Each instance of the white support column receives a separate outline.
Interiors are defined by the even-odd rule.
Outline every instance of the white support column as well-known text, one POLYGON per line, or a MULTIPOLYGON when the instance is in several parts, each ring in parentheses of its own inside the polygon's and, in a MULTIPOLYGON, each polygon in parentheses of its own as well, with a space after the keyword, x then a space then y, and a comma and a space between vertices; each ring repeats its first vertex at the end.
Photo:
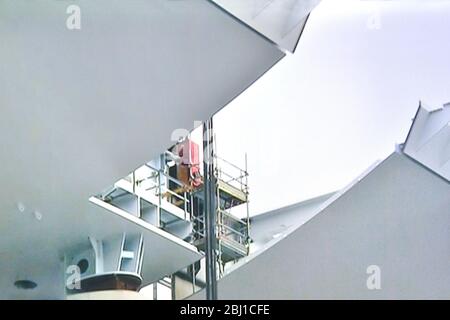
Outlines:
POLYGON ((95 271, 97 274, 105 272, 104 271, 104 263, 103 246, 103 242, 92 237, 89 237, 90 242, 93 248, 95 255, 95 271))

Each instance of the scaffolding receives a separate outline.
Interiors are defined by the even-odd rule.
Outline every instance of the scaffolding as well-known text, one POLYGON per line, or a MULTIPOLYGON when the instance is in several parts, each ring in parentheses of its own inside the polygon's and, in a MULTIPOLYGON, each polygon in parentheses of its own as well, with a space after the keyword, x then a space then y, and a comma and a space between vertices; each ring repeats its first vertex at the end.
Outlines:
POLYGON ((171 176, 163 169, 159 169, 148 163, 134 171, 126 177, 116 182, 113 187, 98 197, 107 203, 112 205, 149 223, 184 240, 188 240, 192 230, 191 222, 192 208, 192 193, 185 187, 184 183, 171 176))
MULTIPOLYGON (((195 186, 177 178, 175 169, 180 165, 180 157, 170 151, 166 151, 159 158, 149 162, 135 170, 127 176, 117 182, 110 188, 101 194, 97 198, 145 221, 193 245, 201 252, 206 253, 205 178, 201 177, 200 185, 195 186)), ((226 263, 240 259, 248 255, 250 242, 249 233, 249 195, 247 161, 245 157, 245 168, 241 168, 216 155, 212 155, 213 167, 212 189, 214 193, 215 200, 211 209, 215 217, 214 234, 215 245, 214 249, 218 271, 216 278, 222 278, 226 263), (240 214, 234 214, 237 208, 240 214)), ((192 293, 205 286, 205 280, 198 277, 201 263, 197 263, 177 272, 178 276, 192 283, 192 293)), ((172 281, 175 275, 166 275, 171 278, 166 277, 155 283, 168 287, 171 282, 171 290, 176 291, 175 285, 176 281, 172 281)), ((172 293, 173 299, 177 296, 172 293)))
MULTIPOLYGON (((247 164, 243 169, 215 155, 213 156, 214 166, 214 177, 215 182, 214 190, 217 200, 215 204, 216 222, 215 234, 216 232, 218 260, 220 268, 220 272, 219 276, 222 276, 224 269, 224 265, 228 262, 237 260, 249 254, 249 205, 248 179, 247 164), (245 217, 239 218, 230 211, 235 208, 245 204, 245 217)), ((195 228, 194 243, 200 250, 204 250, 205 244, 205 217, 203 213, 193 217, 195 228)), ((198 190, 194 195, 198 197, 202 197, 202 190, 198 190)))

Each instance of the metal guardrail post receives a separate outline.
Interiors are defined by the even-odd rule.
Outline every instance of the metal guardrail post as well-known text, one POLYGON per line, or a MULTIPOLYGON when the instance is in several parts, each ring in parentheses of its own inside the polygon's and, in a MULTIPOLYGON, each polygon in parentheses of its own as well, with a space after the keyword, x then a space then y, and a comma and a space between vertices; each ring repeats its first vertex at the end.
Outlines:
POLYGON ((157 176, 158 180, 158 199, 157 218, 157 227, 161 227, 161 215, 162 197, 162 188, 161 184, 162 184, 161 178, 161 174, 158 170, 157 176))

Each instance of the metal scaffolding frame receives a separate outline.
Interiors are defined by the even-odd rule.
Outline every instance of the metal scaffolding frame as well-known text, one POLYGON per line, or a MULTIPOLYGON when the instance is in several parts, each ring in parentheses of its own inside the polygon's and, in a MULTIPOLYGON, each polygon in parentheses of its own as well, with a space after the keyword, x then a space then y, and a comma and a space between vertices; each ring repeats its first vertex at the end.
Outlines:
MULTIPOLYGON (((206 288, 207 299, 214 300, 218 298, 217 281, 223 276, 226 263, 237 260, 249 254, 249 215, 247 157, 245 157, 245 170, 216 155, 215 137, 212 118, 203 124, 203 185, 195 188, 176 178, 168 169, 180 162, 180 157, 169 151, 164 152, 160 157, 143 165, 124 178, 120 180, 97 198, 119 208, 123 197, 134 197, 137 205, 121 209, 150 223, 162 230, 173 234, 197 247, 198 250, 204 253, 205 261, 204 267, 198 262, 173 274, 192 283, 193 293, 202 288, 206 288), (246 218, 240 218, 231 213, 231 209, 246 204, 246 218), (181 223, 187 223, 182 229, 176 227, 181 223), (171 224, 176 224, 175 228, 171 228, 171 224), (203 273, 198 276, 200 269, 203 273)), ((172 291, 172 298, 176 297, 176 293, 172 291)), ((175 281, 171 289, 175 291, 175 281)), ((157 298, 157 291, 153 294, 157 298)))

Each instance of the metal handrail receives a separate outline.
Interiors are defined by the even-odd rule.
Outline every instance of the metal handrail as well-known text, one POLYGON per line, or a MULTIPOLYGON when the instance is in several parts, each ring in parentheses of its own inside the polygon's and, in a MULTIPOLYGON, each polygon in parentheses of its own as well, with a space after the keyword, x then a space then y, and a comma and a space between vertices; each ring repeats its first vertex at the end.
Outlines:
POLYGON ((188 192, 184 188, 182 194, 177 193, 172 190, 168 188, 166 183, 163 183, 163 179, 160 178, 163 177, 169 181, 174 182, 178 187, 185 188, 186 184, 179 180, 170 176, 162 170, 157 169, 148 163, 145 163, 144 166, 148 168, 152 171, 150 175, 144 178, 137 181, 136 180, 135 174, 137 170, 133 171, 132 176, 133 192, 135 186, 139 186, 142 182, 151 180, 152 186, 149 188, 145 188, 144 191, 151 191, 157 189, 155 193, 159 200, 158 206, 160 211, 162 204, 162 199, 168 194, 172 197, 174 197, 183 202, 184 217, 186 220, 189 215, 189 219, 192 215, 189 209, 189 205, 191 201, 188 198, 188 192))
POLYGON ((243 219, 240 219, 226 211, 221 209, 217 210, 223 215, 224 215, 228 218, 233 219, 233 220, 246 226, 247 224, 247 222, 242 220, 243 219))
POLYGON ((162 170, 157 169, 150 165, 151 164, 146 163, 145 166, 157 173, 157 175, 162 175, 166 177, 169 180, 173 182, 174 182, 180 186, 185 186, 187 185, 183 182, 173 177, 172 177, 166 173, 162 170))
MULTIPOLYGON (((187 203, 191 202, 185 198, 187 197, 184 197, 169 189, 168 190, 167 188, 166 193, 168 193, 180 199, 181 200, 186 201, 187 203)), ((186 193, 185 191, 184 193, 186 193)))
POLYGON ((229 161, 224 159, 220 157, 215 154, 214 157, 215 158, 222 161, 231 166, 235 168, 236 169, 237 169, 245 174, 245 176, 248 176, 249 175, 247 171, 230 162, 229 161))
POLYGON ((232 233, 233 234, 246 238, 248 236, 243 232, 239 231, 225 224, 222 224, 218 227, 220 228, 224 228, 230 230, 232 233))
MULTIPOLYGON (((241 224, 240 231, 228 225, 224 222, 223 216, 220 216, 217 225, 219 236, 221 235, 227 237, 230 241, 234 241, 243 244, 248 237, 247 231, 247 224, 246 222, 231 216, 231 215, 221 210, 220 212, 225 214, 226 218, 231 218, 236 222, 241 224), (238 237, 240 241, 233 239, 228 238, 230 235, 234 235, 238 237), (230 233, 223 232, 224 228, 230 233)), ((203 236, 204 232, 205 226, 200 227, 196 230, 196 234, 203 236)), ((205 222, 204 217, 200 216, 201 217, 192 217, 192 220, 200 222, 204 224, 205 222)))
POLYGON ((228 161, 214 154, 214 158, 216 163, 216 174, 217 178, 228 184, 232 185, 248 195, 248 177, 249 175, 247 171, 228 161), (234 169, 238 171, 238 175, 233 175, 223 169, 220 165, 220 161, 224 163, 234 169))
POLYGON ((244 174, 242 174, 237 177, 234 176, 230 174, 223 170, 220 169, 217 171, 233 179, 234 180, 242 179, 246 177, 248 176, 244 174))

